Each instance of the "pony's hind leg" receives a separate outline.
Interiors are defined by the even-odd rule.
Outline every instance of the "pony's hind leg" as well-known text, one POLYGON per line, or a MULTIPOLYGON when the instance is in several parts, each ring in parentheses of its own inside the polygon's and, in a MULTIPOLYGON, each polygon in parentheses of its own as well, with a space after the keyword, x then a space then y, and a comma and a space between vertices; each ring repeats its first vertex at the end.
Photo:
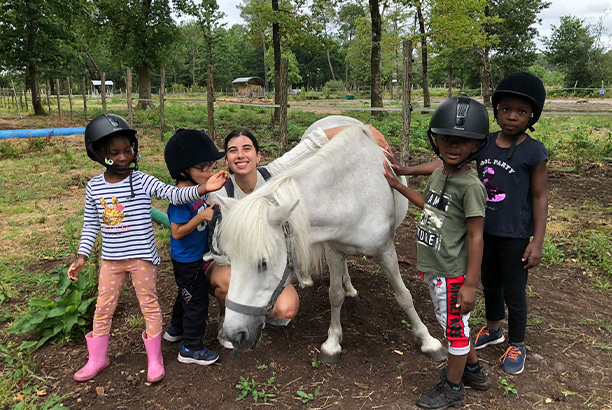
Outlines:
POLYGON ((342 330, 340 318, 340 313, 345 297, 345 292, 343 288, 343 270, 346 269, 346 256, 333 248, 325 247, 327 261, 330 273, 329 300, 330 300, 331 314, 330 326, 328 330, 328 337, 321 347, 321 360, 328 363, 334 363, 339 361, 341 356, 342 330))
POLYGON ((446 348, 435 338, 431 336, 427 328, 422 322, 414 307, 413 299, 410 292, 406 287, 401 277, 396 252, 394 247, 391 243, 386 251, 381 255, 377 257, 380 265, 388 279, 393 289, 397 302, 408 315, 412 328, 414 334, 421 343, 421 351, 433 359, 437 361, 446 359, 447 352, 446 348))

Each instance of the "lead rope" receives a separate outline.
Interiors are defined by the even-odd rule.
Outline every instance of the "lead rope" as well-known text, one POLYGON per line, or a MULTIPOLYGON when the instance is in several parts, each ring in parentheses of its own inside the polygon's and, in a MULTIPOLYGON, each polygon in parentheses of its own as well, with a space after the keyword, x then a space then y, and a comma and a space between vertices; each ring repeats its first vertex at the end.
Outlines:
POLYGON ((208 243, 209 249, 213 255, 218 256, 222 256, 223 254, 216 245, 218 245, 215 237, 216 229, 222 220, 222 215, 218 204, 214 204, 212 208, 213 208, 213 216, 209 225, 210 227, 208 238, 208 243))

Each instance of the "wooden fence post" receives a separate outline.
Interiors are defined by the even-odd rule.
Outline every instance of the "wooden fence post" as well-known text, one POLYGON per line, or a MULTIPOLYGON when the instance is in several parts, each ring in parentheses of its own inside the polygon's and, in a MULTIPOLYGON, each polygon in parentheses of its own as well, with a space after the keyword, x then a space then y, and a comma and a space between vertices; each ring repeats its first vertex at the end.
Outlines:
POLYGON ((215 97, 214 86, 214 65, 208 65, 207 70, 207 100, 208 122, 208 134, 214 141, 215 137, 214 111, 214 101, 215 97))
POLYGON ((128 113, 128 122, 131 128, 132 126, 133 128, 133 122, 132 99, 132 72, 130 68, 129 67, 126 71, 126 93, 128 113))
POLYGON ((56 92, 57 99, 58 113, 59 118, 61 118, 61 110, 60 91, 60 86, 59 79, 56 78, 55 80, 56 92))
POLYGON ((280 155, 284 154, 288 148, 287 123, 287 114, 288 92, 288 59, 283 58, 280 65, 279 80, 280 94, 279 103, 280 107, 279 112, 279 126, 280 148, 280 155))
POLYGON ((411 117, 411 94, 412 72, 412 40, 403 40, 403 66, 402 89, 402 127, 401 144, 400 163, 404 166, 408 165, 410 156, 410 139, 411 117))
POLYGON ((24 88, 24 93, 23 91, 24 96, 25 108, 26 113, 28 112, 29 108, 28 102, 27 89, 27 84, 24 88))
POLYGON ((86 80, 84 76, 82 79, 82 85, 81 83, 82 91, 83 102, 84 118, 86 122, 87 120, 87 100, 86 95, 87 97, 86 80))
POLYGON ((164 141, 164 105, 165 83, 165 66, 163 63, 161 66, 161 78, 159 94, 160 106, 160 137, 161 141, 164 141))
POLYGON ((67 77, 67 85, 69 102, 70 110, 70 117, 72 121, 73 115, 73 111, 72 98, 70 82, 70 77, 67 77))
POLYGON ((51 114, 50 97, 50 84, 49 79, 46 79, 45 83, 46 89, 45 94, 46 92, 46 96, 48 108, 49 114, 51 114))
POLYGON ((102 102, 102 107, 103 115, 107 113, 106 95, 105 84, 105 72, 101 72, 101 81, 100 90, 102 102))

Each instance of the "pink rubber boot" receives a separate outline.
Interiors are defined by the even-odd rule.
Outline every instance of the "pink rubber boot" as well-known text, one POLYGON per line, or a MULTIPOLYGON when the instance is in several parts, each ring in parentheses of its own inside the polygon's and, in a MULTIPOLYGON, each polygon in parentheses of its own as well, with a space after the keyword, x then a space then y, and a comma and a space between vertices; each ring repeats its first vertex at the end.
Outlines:
POLYGON ((148 362, 147 381, 151 383, 159 382, 165 377, 165 373, 163 361, 163 357, 161 351, 161 333, 152 339, 147 339, 147 334, 146 331, 142 333, 142 338, 145 345, 146 353, 147 351, 148 362))
POLYGON ((86 335, 86 339, 89 357, 86 365, 74 374, 73 379, 78 382, 84 382, 92 379, 99 373, 108 367, 110 363, 108 355, 109 335, 106 335, 94 338, 92 331, 86 335))

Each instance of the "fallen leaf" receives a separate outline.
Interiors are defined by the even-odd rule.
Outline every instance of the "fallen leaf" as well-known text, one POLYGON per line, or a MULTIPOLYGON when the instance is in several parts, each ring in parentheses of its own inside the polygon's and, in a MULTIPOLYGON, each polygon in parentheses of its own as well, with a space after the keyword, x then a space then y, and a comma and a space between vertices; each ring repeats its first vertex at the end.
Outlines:
POLYGON ((42 389, 43 390, 38 390, 37 388, 36 393, 36 395, 40 397, 43 396, 45 396, 47 394, 46 390, 42 389))
POLYGON ((97 388, 96 386, 96 391, 97 395, 102 397, 105 396, 104 389, 104 387, 98 386, 97 388))
POLYGON ((24 395, 22 394, 17 394, 13 399, 13 401, 18 402, 23 401, 24 399, 24 395))

